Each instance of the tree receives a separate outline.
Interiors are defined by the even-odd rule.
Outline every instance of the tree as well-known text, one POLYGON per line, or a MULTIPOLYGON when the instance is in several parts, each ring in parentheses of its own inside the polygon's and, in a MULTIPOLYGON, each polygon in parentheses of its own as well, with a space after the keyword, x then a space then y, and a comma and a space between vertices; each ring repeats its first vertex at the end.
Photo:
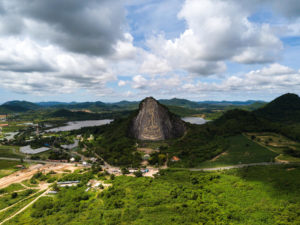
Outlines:
POLYGON ((95 174, 99 172, 100 171, 102 171, 102 168, 100 164, 96 163, 95 162, 92 166, 92 172, 95 174))
POLYGON ((113 174, 111 174, 110 177, 111 180, 114 180, 115 179, 115 175, 113 174))
POLYGON ((122 169, 121 167, 121 171, 123 175, 129 174, 129 170, 125 167, 123 167, 122 169))
POLYGON ((18 195, 18 193, 17 192, 13 192, 11 195, 11 199, 12 197, 13 199, 17 197, 18 195))
POLYGON ((53 190, 58 192, 60 190, 59 187, 56 182, 52 185, 52 188, 53 190))
POLYGON ((137 170, 139 171, 134 172, 134 175, 137 177, 142 177, 143 176, 143 172, 142 174, 141 170, 137 170))

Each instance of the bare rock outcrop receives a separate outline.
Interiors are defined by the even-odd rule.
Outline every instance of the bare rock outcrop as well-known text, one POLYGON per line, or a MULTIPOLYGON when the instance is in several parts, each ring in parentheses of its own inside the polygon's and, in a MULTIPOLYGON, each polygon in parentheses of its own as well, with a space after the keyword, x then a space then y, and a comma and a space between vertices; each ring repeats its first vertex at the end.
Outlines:
POLYGON ((179 117, 169 112, 169 111, 166 107, 162 105, 152 97, 147 97, 140 103, 139 108, 138 114, 133 119, 130 131, 132 136, 140 140, 147 140, 154 141, 163 140, 181 137, 184 133, 186 129, 185 124, 179 117))

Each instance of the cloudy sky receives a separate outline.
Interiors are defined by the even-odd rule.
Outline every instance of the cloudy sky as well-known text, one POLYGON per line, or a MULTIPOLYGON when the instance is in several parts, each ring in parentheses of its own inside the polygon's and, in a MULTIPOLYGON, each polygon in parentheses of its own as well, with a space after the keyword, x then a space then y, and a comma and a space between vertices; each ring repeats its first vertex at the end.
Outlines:
POLYGON ((93 101, 97 100, 111 102, 125 99, 132 100, 139 100, 146 96, 153 96, 157 98, 185 98, 193 100, 241 100, 254 99, 269 100, 281 94, 288 92, 300 93, 300 0, 294 0, 159 0, 0 0, 0 102, 16 99, 34 101, 93 101))

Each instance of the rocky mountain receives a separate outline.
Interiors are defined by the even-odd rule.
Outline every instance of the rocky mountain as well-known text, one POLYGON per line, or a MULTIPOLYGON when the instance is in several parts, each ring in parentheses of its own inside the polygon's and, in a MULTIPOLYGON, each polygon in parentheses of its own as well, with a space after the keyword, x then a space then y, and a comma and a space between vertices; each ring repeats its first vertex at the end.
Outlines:
POLYGON ((181 137, 184 133, 186 129, 185 124, 180 118, 173 114, 169 112, 169 111, 166 107, 162 105, 152 97, 147 97, 140 103, 139 108, 138 114, 133 118, 132 123, 130 130, 132 136, 140 140, 146 140, 155 141, 176 138, 181 137))

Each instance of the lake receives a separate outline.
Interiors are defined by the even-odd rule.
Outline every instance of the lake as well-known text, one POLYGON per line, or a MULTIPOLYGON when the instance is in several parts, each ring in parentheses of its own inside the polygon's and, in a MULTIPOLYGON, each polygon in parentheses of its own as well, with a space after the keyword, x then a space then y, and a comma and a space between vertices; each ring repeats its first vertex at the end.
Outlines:
POLYGON ((183 117, 182 120, 186 122, 188 122, 192 124, 200 124, 198 125, 202 124, 205 124, 207 121, 208 123, 208 121, 200 117, 183 117))
POLYGON ((8 140, 13 140, 15 135, 19 134, 17 133, 19 132, 10 132, 5 134, 5 138, 8 140))
POLYGON ((59 127, 46 130, 46 132, 53 132, 68 131, 80 129, 84 127, 88 127, 99 126, 111 123, 114 120, 107 119, 103 119, 105 120, 95 120, 79 121, 75 121, 69 122, 64 126, 59 127))
POLYGON ((30 145, 28 145, 26 146, 20 147, 20 152, 27 154, 35 154, 43 152, 50 150, 50 148, 44 147, 39 148, 35 149, 32 149, 30 145))
POLYGON ((66 145, 62 145, 60 146, 66 149, 70 149, 69 150, 74 148, 78 146, 79 142, 77 139, 73 141, 75 142, 72 144, 66 145))

